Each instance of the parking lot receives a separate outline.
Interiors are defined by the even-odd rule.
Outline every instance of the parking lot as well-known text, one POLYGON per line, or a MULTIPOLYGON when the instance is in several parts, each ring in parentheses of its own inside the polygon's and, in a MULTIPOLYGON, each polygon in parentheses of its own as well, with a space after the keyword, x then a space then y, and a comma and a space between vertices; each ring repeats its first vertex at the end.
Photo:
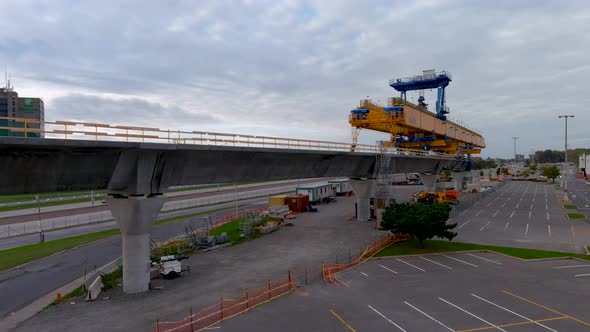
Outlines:
POLYGON ((270 303, 223 322, 214 328, 221 331, 242 331, 246 330, 271 331, 483 331, 489 330, 510 331, 590 331, 590 313, 579 303, 584 303, 590 294, 590 263, 572 259, 561 259, 534 261, 523 261, 503 255, 487 252, 456 253, 393 257, 372 260, 337 276, 350 287, 318 285, 288 295, 270 303))
POLYGON ((585 221, 569 221, 565 215, 566 211, 562 207, 563 193, 556 190, 554 185, 527 181, 521 182, 510 182, 506 184, 497 191, 470 206, 458 206, 452 217, 452 221, 458 223, 458 236, 455 241, 474 242, 485 244, 530 247, 540 249, 575 252, 584 252, 583 246, 590 244, 590 225, 585 221))

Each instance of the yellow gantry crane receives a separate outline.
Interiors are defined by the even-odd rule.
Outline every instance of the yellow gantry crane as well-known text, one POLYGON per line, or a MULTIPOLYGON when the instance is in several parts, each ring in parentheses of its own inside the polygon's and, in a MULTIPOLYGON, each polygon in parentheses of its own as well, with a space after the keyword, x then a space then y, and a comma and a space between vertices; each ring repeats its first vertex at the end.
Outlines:
POLYGON ((386 146, 463 155, 479 154, 485 146, 485 141, 481 134, 451 121, 446 118, 449 110, 445 103, 445 87, 451 82, 451 76, 447 71, 436 72, 432 70, 427 70, 421 75, 390 80, 389 85, 401 93, 400 97, 388 98, 387 105, 379 105, 368 99, 361 100, 359 106, 350 112, 349 121, 353 130, 353 148, 356 143, 359 131, 363 128, 391 134, 391 141, 385 142, 386 146), (406 91, 432 89, 438 89, 438 96, 436 106, 436 113, 430 112, 423 96, 419 96, 418 105, 406 101, 406 91))

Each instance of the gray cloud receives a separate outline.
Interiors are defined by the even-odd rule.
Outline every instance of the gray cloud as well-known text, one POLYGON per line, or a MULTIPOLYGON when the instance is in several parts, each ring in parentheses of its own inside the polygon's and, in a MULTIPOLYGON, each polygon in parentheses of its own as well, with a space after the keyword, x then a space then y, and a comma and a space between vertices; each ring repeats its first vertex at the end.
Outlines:
MULTIPOLYGON (((590 8, 585 1, 373 1, 369 2, 347 1, 202 1, 146 2, 142 1, 79 3, 62 0, 49 2, 24 1, 0 2, 0 64, 8 64, 18 89, 18 78, 61 89, 66 97, 48 101, 47 117, 62 117, 96 121, 113 121, 106 108, 129 109, 139 106, 156 114, 119 112, 115 121, 154 126, 195 126, 221 130, 336 140, 349 140, 348 111, 357 105, 358 100, 368 95, 382 100, 397 93, 386 85, 389 78, 409 76, 429 68, 446 69, 453 73, 454 80, 448 90, 448 102, 455 117, 482 131, 489 145, 483 154, 506 157, 512 154, 512 135, 521 137, 518 150, 562 148, 563 125, 556 117, 561 113, 576 113, 576 121, 569 127, 572 146, 588 146, 588 132, 582 124, 590 122, 590 113, 583 111, 590 100, 584 89, 590 67, 587 60, 590 47, 590 8), (160 116, 170 112, 186 117, 186 121, 160 116), (93 97, 107 93, 121 98, 93 97), (199 122, 202 117, 220 120, 199 122), (85 94, 71 96, 71 89, 85 94)), ((369 144, 387 135, 363 132, 360 139, 369 144)), ((44 92, 28 86, 42 97, 44 92)))

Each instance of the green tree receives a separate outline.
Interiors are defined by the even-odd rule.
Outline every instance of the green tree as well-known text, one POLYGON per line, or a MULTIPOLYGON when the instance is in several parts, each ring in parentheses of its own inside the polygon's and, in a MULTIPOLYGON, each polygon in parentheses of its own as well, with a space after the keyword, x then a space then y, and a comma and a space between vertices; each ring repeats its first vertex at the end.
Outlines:
POLYGON ((537 165, 535 163, 531 163, 529 166, 529 169, 533 172, 535 172, 537 169, 537 165))
POLYGON ((556 165, 551 167, 547 167, 543 169, 543 175, 550 179, 552 179, 553 183, 555 183, 555 178, 557 178, 560 174, 560 172, 556 165))
POLYGON ((451 207, 446 203, 425 204, 421 203, 414 204, 402 203, 392 203, 386 207, 383 213, 383 219, 381 225, 382 229, 389 230, 393 233, 397 233, 408 234, 417 238, 422 248, 424 247, 423 241, 434 237, 447 238, 450 242, 457 234, 453 230, 457 225, 457 223, 447 224, 451 207))

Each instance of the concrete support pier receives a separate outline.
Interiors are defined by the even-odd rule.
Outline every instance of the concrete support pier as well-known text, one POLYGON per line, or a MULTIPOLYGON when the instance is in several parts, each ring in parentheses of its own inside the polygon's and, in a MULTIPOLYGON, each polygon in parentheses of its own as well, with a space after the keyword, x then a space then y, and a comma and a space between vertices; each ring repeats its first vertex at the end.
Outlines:
POLYGON ((357 210, 357 221, 370 221, 370 199, 374 189, 375 181, 374 179, 354 179, 350 178, 350 183, 354 191, 356 196, 357 210))
POLYGON ((453 175, 454 186, 455 190, 462 191, 464 188, 465 178, 467 174, 467 172, 453 172, 452 177, 453 175))
POLYGON ((420 174, 420 177, 423 183, 424 189, 424 191, 430 192, 434 192, 436 188, 436 183, 438 179, 439 174, 420 174))
POLYGON ((150 233, 152 226, 158 215, 166 199, 164 195, 159 194, 147 196, 146 195, 136 196, 108 196, 106 202, 115 220, 121 229, 122 241, 123 281, 123 291, 128 294, 139 293, 148 291, 150 279, 150 233))

